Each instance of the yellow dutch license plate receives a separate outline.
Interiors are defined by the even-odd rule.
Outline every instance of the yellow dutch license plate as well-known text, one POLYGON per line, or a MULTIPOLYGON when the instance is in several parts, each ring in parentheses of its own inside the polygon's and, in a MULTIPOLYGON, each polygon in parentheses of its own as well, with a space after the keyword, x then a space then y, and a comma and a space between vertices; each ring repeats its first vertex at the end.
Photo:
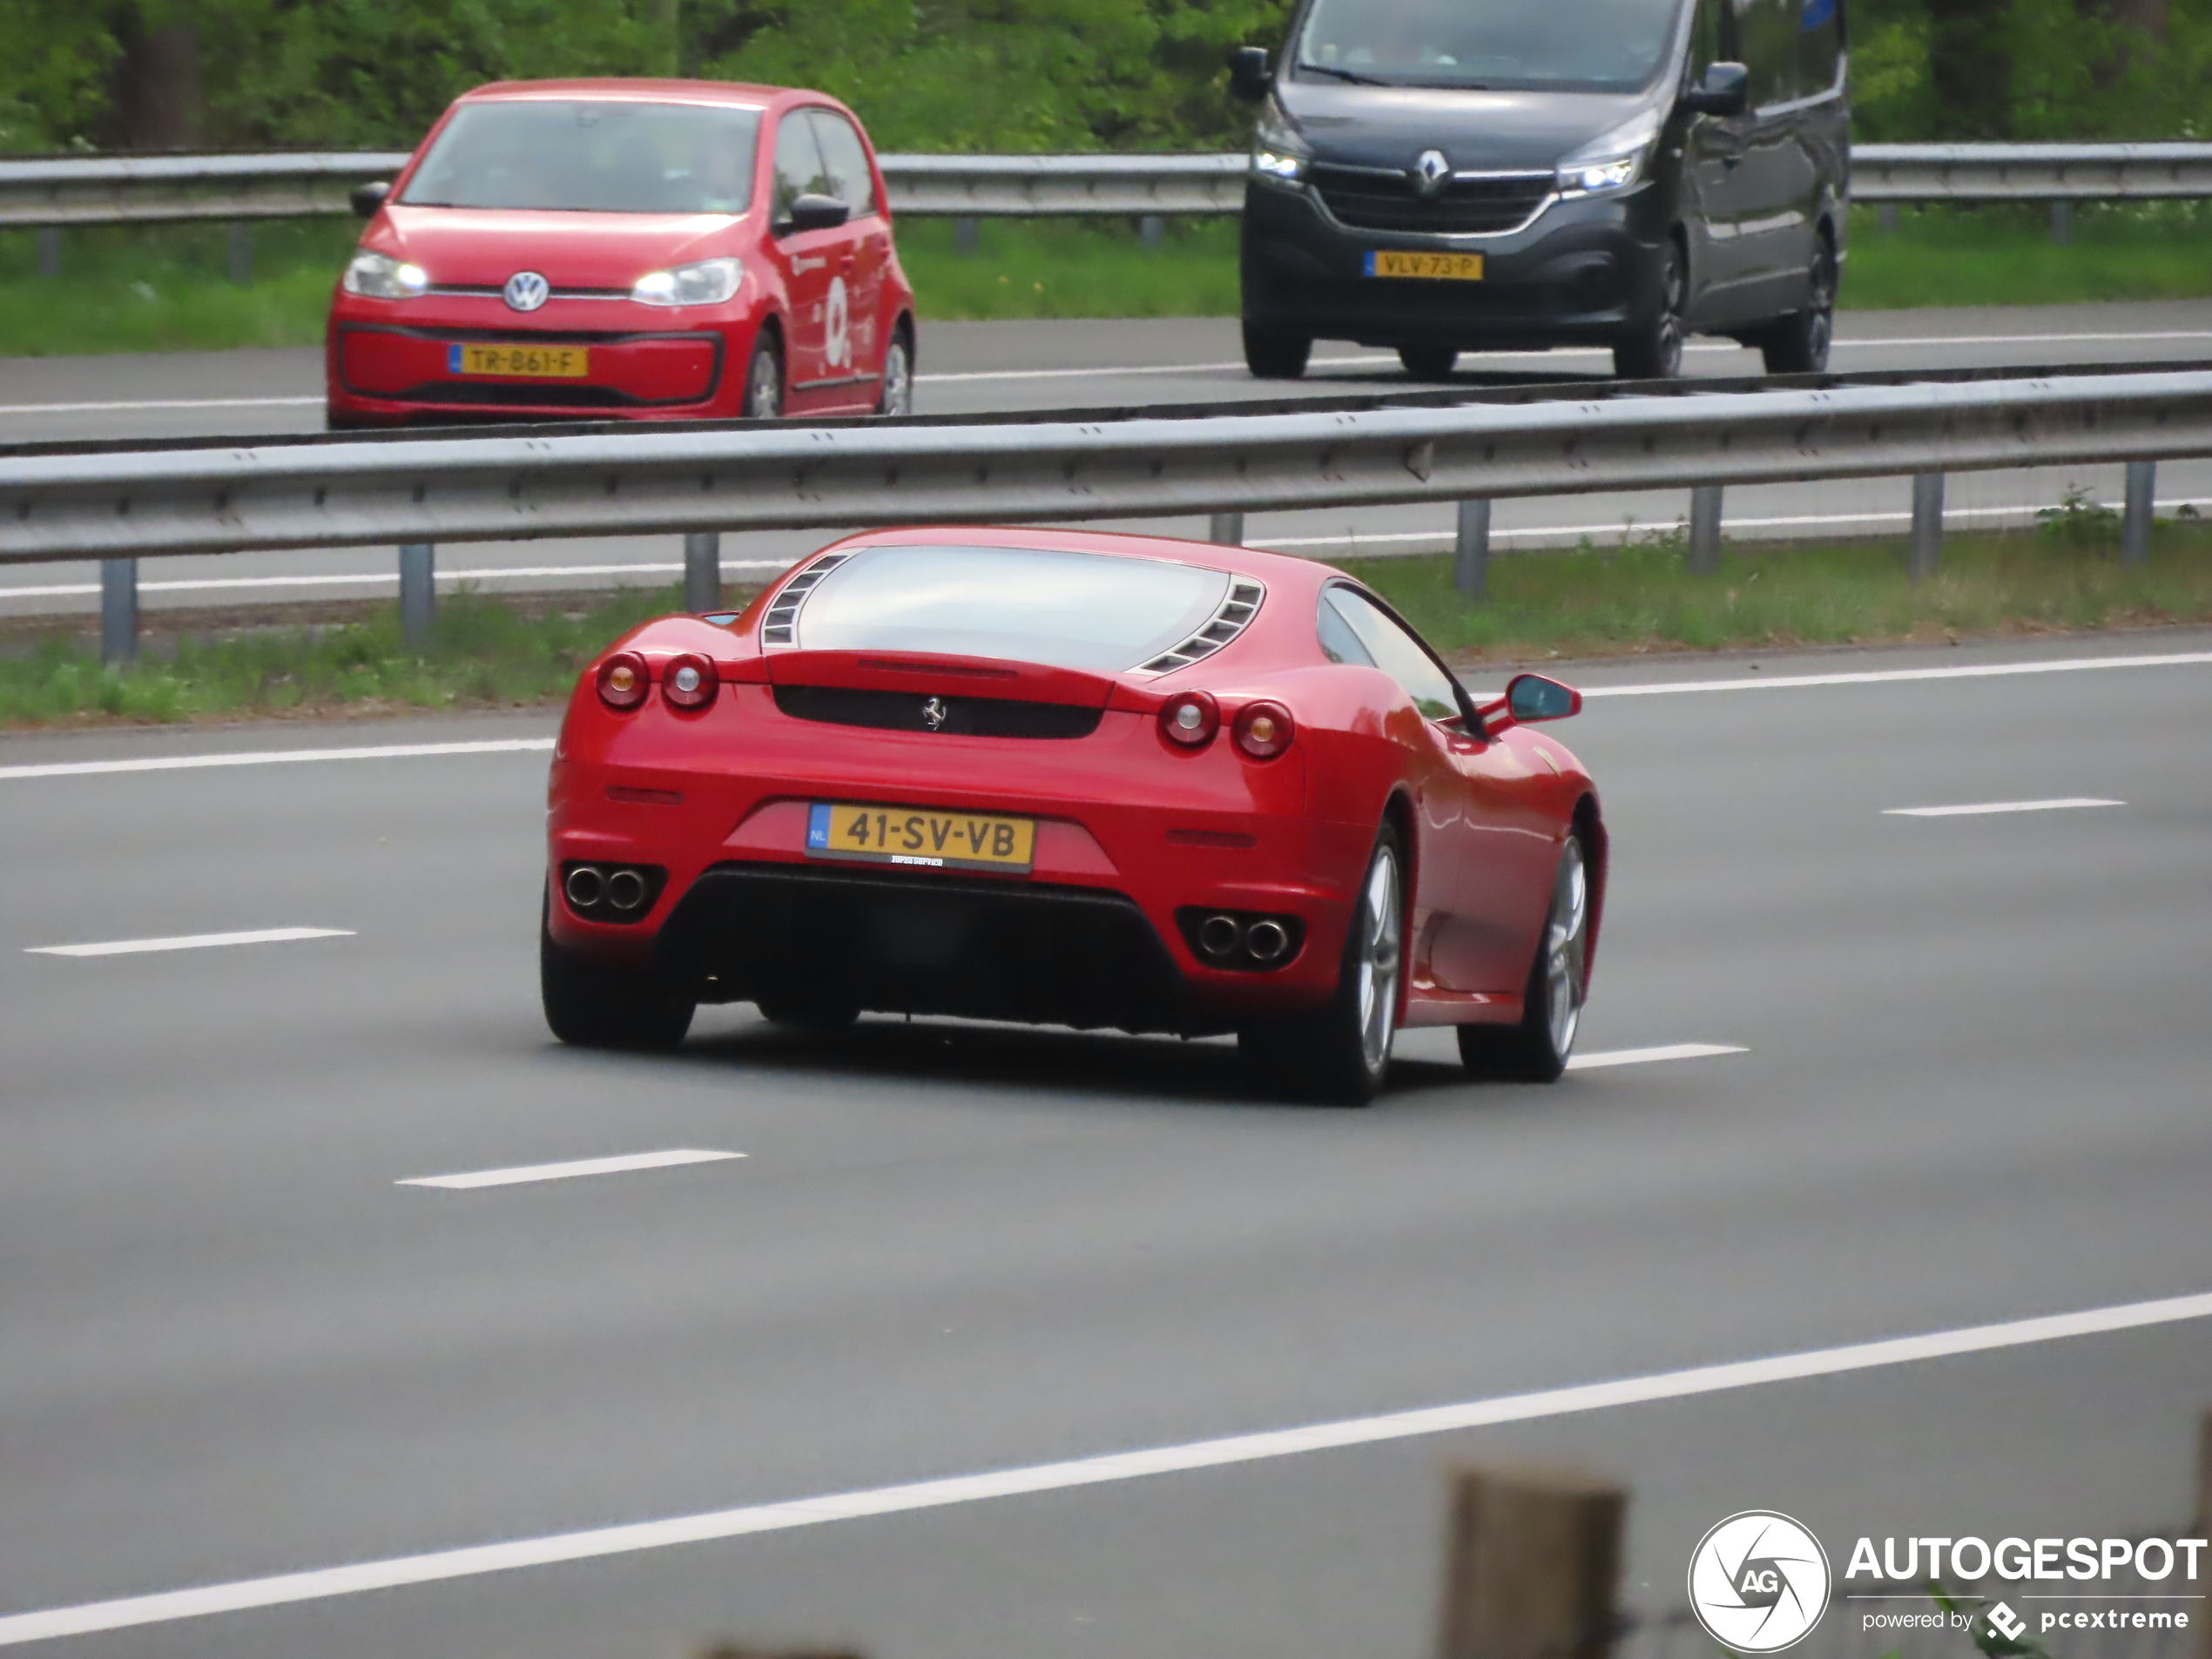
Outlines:
POLYGON ((482 375, 556 378, 583 378, 590 373, 590 348, 583 347, 546 347, 524 344, 488 343, 484 344, 454 344, 448 347, 448 372, 457 375, 482 375))
POLYGON ((1370 251, 1366 256, 1366 273, 1369 277, 1481 281, 1485 273, 1485 256, 1479 253, 1467 253, 1395 251, 1370 251))
POLYGON ((810 807, 806 851, 811 857, 864 860, 932 868, 972 867, 1027 872, 1033 861, 1036 824, 1028 819, 904 807, 817 802, 810 807))

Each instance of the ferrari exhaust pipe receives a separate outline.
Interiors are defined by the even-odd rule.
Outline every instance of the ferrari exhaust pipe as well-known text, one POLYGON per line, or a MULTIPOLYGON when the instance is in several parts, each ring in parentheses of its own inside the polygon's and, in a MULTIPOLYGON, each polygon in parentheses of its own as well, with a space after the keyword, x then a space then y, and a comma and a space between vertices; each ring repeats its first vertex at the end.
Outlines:
POLYGON ((615 909, 626 912, 636 909, 645 899, 647 888, 644 877, 632 868, 618 868, 605 880, 604 887, 606 900, 615 909))
POLYGON ((1290 939, 1287 930, 1277 921, 1264 919, 1252 924, 1245 934, 1245 947, 1251 958, 1260 963, 1271 963, 1279 959, 1289 948, 1290 939))
POLYGON ((598 904, 606 893, 606 883, 601 872, 597 867, 586 864, 578 866, 570 871, 564 882, 564 892, 571 906, 580 910, 591 908, 598 904))
POLYGON ((1228 915, 1217 914, 1204 919, 1198 930, 1198 943, 1205 954, 1217 960, 1227 959, 1235 954, 1241 941, 1242 930, 1235 919, 1228 915))

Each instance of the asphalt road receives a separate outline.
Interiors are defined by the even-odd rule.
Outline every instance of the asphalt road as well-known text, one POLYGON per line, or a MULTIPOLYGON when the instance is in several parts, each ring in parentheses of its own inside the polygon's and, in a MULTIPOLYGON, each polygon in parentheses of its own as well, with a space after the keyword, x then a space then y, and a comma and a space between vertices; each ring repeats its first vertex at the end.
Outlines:
MULTIPOLYGON (((1704 1042, 1747 1052, 1578 1071, 1551 1089, 1467 1083, 1435 1033, 1408 1036, 1386 1099, 1366 1113, 1283 1108, 1244 1090, 1224 1046, 871 1020, 841 1039, 799 1039, 715 1010, 673 1058, 601 1057, 553 1047, 534 1007, 541 751, 51 776, 8 770, 130 757, 543 737, 543 718, 0 739, 0 1004, 9 1010, 0 1089, 0 1617, 187 1587, 2212 1290, 2212 1119, 2208 1121, 2212 663, 1778 687, 1774 678, 2212 649, 2212 635, 2162 633, 2072 642, 1592 669, 1585 685, 1756 681, 1760 688, 1596 697, 1561 733, 1597 772, 1617 854, 1585 1051, 1704 1042), (743 1160, 463 1191, 395 1185, 414 1177, 671 1148, 742 1151, 743 1160), (37 947, 299 926, 347 935, 175 953, 57 958, 37 947), (2079 810, 1912 819, 1890 809, 2061 797, 2124 802, 2079 810)), ((1759 1505, 1799 1515, 1836 1550, 1857 1534, 2133 1534, 2185 1519, 2195 1413, 2212 1400, 2212 1326, 2202 1319, 1561 1417, 60 1638, 51 1650, 78 1656, 671 1658, 706 1635, 853 1641, 878 1659, 1420 1655, 1432 1642, 1446 1460, 1571 1461, 1629 1482, 1631 1599, 1672 1608, 1691 1546, 1723 1514, 1759 1505)))
MULTIPOLYGON (((934 325, 924 329, 918 406, 925 412, 956 413, 1281 398, 1285 384, 1254 382, 1243 369, 1232 319, 934 325)), ((322 372, 318 351, 0 361, 0 442, 319 431, 322 372)), ((1838 368, 1861 369, 2168 361, 2212 357, 2212 301, 1844 314, 1836 357, 1838 368)), ((155 560, 142 569, 142 601, 148 608, 380 597, 397 588, 393 558, 366 550, 155 560)), ((495 590, 672 582, 681 564, 671 537, 479 543, 441 550, 442 579, 495 590)), ((1909 523, 1909 482, 1898 478, 1739 489, 1728 497, 1728 532, 1750 541, 1902 531, 1909 523)), ((1450 544, 1452 513, 1443 507, 1252 515, 1245 529, 1251 542, 1318 556, 1437 551, 1450 544)), ((1554 547, 1665 530, 1686 518, 1687 492, 1673 490, 1500 502, 1493 529, 1499 547, 1554 547)), ((2117 503, 2119 467, 1960 475, 1950 482, 1950 522, 1961 529, 2023 523, 2074 489, 2117 503)), ((0 570, 0 615, 95 609, 97 569, 78 563, 0 570)), ((1300 390, 1321 395, 1406 388, 1394 358, 1351 347, 1326 347, 1300 390)), ((1473 388, 1501 374, 1585 378, 1608 372, 1604 354, 1561 352, 1465 358, 1460 381, 1473 388)), ((725 537, 725 565, 731 580, 758 580, 832 539, 822 532, 725 537)), ((2161 510, 2212 506, 2212 462, 2167 463, 2159 478, 2161 510)), ((1695 341, 1686 359, 1694 375, 1757 374, 1757 356, 1723 341, 1695 341)), ((1202 522, 1165 519, 1128 527, 1203 536, 1202 522)))

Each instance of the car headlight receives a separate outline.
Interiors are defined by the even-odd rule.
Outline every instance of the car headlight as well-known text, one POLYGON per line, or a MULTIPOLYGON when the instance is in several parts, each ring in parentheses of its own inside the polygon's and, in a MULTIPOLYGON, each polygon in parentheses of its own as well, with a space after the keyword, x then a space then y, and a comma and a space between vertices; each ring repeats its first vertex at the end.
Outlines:
POLYGON ((635 302, 662 307, 711 306, 724 303, 734 296, 743 277, 742 261, 734 258, 717 258, 650 273, 637 280, 631 297, 635 302))
POLYGON ((1560 167, 1557 182, 1562 192, 1571 194, 1587 194, 1622 189, 1634 181, 1639 172, 1643 152, 1606 158, 1580 161, 1560 167))
POLYGON ((1557 167, 1557 188, 1564 197, 1621 192, 1638 181, 1645 160, 1659 135, 1663 112, 1656 107, 1646 109, 1625 123, 1604 133, 1562 159, 1557 167))
POLYGON ((1251 171, 1258 176, 1292 184, 1302 179, 1311 158, 1310 149, 1271 98, 1263 107, 1256 126, 1251 160, 1251 171))
POLYGON ((345 271, 341 285, 346 293, 386 300, 404 300, 420 296, 428 289, 429 279, 423 268, 375 252, 363 251, 357 253, 345 271))
POLYGON ((1306 157, 1256 147, 1251 156, 1251 165, 1254 172, 1276 179, 1294 181, 1302 178, 1307 160, 1306 157))

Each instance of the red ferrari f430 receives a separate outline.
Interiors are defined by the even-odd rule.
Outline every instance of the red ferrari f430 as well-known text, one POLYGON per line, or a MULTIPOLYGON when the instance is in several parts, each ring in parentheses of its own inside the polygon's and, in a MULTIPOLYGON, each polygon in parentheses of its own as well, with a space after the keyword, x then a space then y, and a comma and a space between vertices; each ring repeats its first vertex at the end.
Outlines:
POLYGON ((569 705, 552 768, 542 962, 543 1008, 554 1034, 570 1043, 654 1048, 680 1042, 699 1002, 752 1001, 768 1019, 830 1027, 873 1010, 1194 1035, 1228 1033, 1274 1088, 1352 1104, 1374 1096, 1400 1027, 1452 1025, 1471 1069, 1542 1081, 1557 1077, 1569 1056, 1584 1002, 1604 890, 1608 840, 1592 779, 1568 748, 1534 726, 1576 712, 1578 693, 1533 674, 1479 706, 1409 625, 1370 590, 1323 564, 1240 548, 1090 532, 936 528, 872 532, 838 543, 791 570, 741 613, 662 617, 631 631, 586 669, 569 705))

